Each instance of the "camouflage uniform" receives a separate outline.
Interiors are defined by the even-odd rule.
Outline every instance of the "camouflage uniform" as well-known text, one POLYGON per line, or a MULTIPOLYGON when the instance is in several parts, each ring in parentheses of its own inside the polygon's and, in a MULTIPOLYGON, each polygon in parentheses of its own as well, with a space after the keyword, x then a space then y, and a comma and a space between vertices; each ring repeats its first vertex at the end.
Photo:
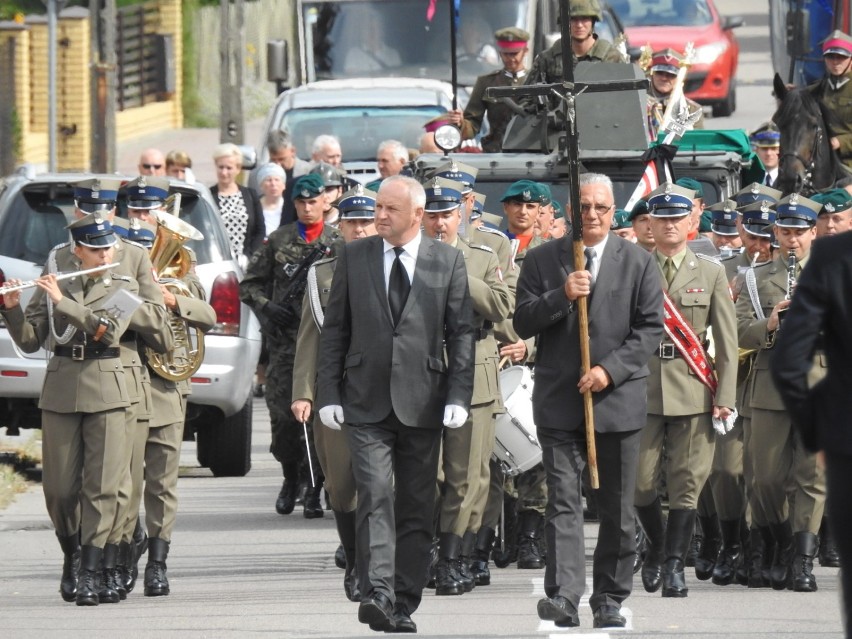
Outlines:
MULTIPOLYGON (((304 448, 300 441, 302 430, 301 424, 297 423, 291 413, 293 370, 299 322, 295 321, 285 329, 277 329, 268 322, 261 311, 268 302, 280 303, 291 283, 290 272, 300 264, 308 253, 318 242, 332 248, 332 253, 340 237, 335 229, 326 226, 314 243, 307 243, 300 233, 300 223, 294 222, 278 229, 269 236, 267 242, 253 255, 245 276, 240 285, 241 299, 256 311, 268 340, 269 360, 266 371, 267 383, 265 396, 271 419, 272 438, 270 451, 283 466, 288 477, 304 458, 304 448)), ((291 304, 296 317, 301 317, 302 303, 301 298, 291 304)))
MULTIPOLYGON (((548 49, 536 57, 526 81, 526 85, 542 83, 553 83, 562 81, 562 44, 560 39, 548 49)), ((595 43, 585 55, 578 57, 572 54, 575 66, 579 61, 610 62, 623 63, 622 55, 614 45, 594 34, 595 43)))

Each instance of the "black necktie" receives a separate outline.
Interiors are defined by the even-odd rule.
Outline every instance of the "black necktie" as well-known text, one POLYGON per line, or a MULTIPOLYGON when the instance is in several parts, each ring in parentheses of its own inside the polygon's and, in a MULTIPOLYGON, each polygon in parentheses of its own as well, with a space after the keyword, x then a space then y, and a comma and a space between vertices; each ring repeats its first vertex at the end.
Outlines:
POLYGON ((390 274, 388 292, 388 299, 394 325, 398 324, 401 314, 406 302, 410 289, 410 282, 406 271, 401 261, 400 256, 403 251, 403 247, 394 247, 395 256, 390 274))
POLYGON ((594 248, 585 248, 584 253, 586 257, 585 270, 588 271, 591 275, 590 287, 594 285, 595 276, 594 269, 594 263, 596 256, 596 252, 594 248))

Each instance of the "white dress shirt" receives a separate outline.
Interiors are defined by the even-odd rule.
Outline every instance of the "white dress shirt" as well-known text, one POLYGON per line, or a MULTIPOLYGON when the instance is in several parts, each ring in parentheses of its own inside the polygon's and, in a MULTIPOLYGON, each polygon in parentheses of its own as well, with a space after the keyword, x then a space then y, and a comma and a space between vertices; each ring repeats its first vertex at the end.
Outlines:
MULTIPOLYGON (((409 279, 409 283, 413 283, 416 260, 421 240, 421 233, 418 232, 414 239, 402 246, 403 251, 400 255, 400 260, 405 268, 409 279)), ((391 269, 396 256, 393 245, 383 239, 384 253, 384 278, 387 292, 389 284, 391 269)))
POLYGON ((591 273, 592 281, 596 281, 598 279, 598 275, 600 268, 601 258, 610 234, 608 233, 601 242, 591 247, 585 245, 584 246, 584 250, 590 248, 595 251, 595 258, 593 262, 593 270, 591 273))

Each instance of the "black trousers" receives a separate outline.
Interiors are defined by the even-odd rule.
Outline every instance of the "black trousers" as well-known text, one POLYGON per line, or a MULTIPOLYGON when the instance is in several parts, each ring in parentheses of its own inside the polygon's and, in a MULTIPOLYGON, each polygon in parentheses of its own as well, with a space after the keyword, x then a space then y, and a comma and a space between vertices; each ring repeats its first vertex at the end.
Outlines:
MULTIPOLYGON (((595 494, 600 522, 598 540, 593 559, 593 592, 590 598, 590 607, 594 610, 605 604, 619 607, 632 591, 635 544, 635 525, 634 496, 641 430, 619 433, 596 433, 596 444, 600 488, 595 494)), ((582 474, 587 462, 585 433, 581 430, 569 431, 538 427, 537 432, 543 451, 543 461, 547 476, 548 497, 545 530, 548 549, 544 585, 548 597, 560 595, 565 597, 577 608, 586 586, 582 496, 582 474)))
POLYGON ((844 611, 845 633, 847 639, 852 639, 852 531, 852 492, 848 489, 852 481, 852 455, 834 454, 826 451, 826 465, 827 495, 831 497, 827 502, 829 523, 840 555, 841 569, 840 573, 842 584, 842 599, 844 611))
POLYGON ((438 465, 442 428, 427 429, 406 427, 392 413, 380 423, 344 426, 350 450, 357 493, 356 524, 356 564, 361 583, 361 593, 365 598, 377 590, 408 609, 409 615, 417 609, 426 583, 433 529, 438 465))

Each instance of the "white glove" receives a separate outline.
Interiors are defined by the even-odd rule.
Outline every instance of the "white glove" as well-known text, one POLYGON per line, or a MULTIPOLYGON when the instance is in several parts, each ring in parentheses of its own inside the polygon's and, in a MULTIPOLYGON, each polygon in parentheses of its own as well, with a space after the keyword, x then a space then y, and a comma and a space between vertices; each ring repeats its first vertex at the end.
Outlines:
POLYGON ((342 406, 338 405, 331 405, 320 408, 319 413, 320 419, 325 426, 333 430, 339 431, 344 421, 344 418, 342 406))
POLYGON ((712 419, 714 431, 721 436, 724 436, 733 429, 735 421, 738 417, 738 413, 736 409, 733 409, 730 415, 724 420, 715 417, 712 419))
POLYGON ((460 406, 456 405, 448 404, 445 408, 443 421, 443 425, 449 428, 458 428, 464 425, 468 417, 468 412, 460 406))

